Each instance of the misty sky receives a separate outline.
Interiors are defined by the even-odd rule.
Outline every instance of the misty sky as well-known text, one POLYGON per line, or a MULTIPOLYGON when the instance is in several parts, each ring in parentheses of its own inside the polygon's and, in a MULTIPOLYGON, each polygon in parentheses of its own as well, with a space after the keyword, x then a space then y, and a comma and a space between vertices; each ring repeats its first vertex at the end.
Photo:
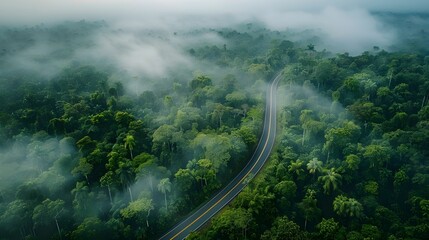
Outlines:
POLYGON ((373 11, 411 12, 415 11, 422 12, 429 12, 429 4, 427 0, 347 0, 232 0, 218 0, 214 1, 210 0, 2 0, 0 3, 0 23, 5 24, 15 23, 26 24, 36 24, 42 22, 49 22, 57 20, 103 19, 107 20, 142 19, 149 21, 157 18, 168 17, 172 15, 209 15, 213 16, 225 14, 240 18, 265 18, 269 15, 290 12, 320 12, 327 8, 337 8, 346 10, 357 9, 373 11))
MULTIPOLYGON (((387 26, 370 13, 374 11, 385 11, 407 13, 412 12, 429 13, 429 0, 299 0, 0 0, 0 25, 19 25, 34 26, 42 23, 48 24, 70 20, 74 21, 85 20, 106 20, 112 26, 123 29, 142 28, 166 29, 169 33, 184 29, 197 29, 203 27, 228 27, 241 22, 249 22, 256 21, 264 23, 268 28, 275 30, 285 30, 292 29, 300 31, 307 29, 316 30, 316 34, 323 40, 323 44, 317 46, 318 50, 325 48, 334 52, 348 52, 352 54, 358 54, 375 46, 388 49, 401 35, 400 30, 387 26)), ((176 54, 174 64, 187 61, 180 54, 176 54)), ((151 55, 160 47, 156 46, 141 52, 151 55)), ((111 40, 102 42, 101 46, 117 46, 110 43, 111 40)), ((158 56, 169 55, 170 51, 165 51, 158 56)), ((164 72, 163 68, 155 70, 159 72, 164 72)), ((131 59, 129 55, 125 59, 131 59)))

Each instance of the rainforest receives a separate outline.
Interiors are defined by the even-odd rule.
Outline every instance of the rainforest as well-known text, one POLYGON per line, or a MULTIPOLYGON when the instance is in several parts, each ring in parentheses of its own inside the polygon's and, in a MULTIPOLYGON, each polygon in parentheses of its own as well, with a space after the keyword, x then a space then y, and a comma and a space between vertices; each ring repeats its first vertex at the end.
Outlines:
POLYGON ((243 186, 228 202, 188 235, 188 239, 429 239, 429 37, 429 5, 416 0, 417 9, 405 9, 401 4, 389 6, 352 2, 348 9, 339 2, 334 6, 316 5, 321 11, 290 1, 272 1, 272 7, 238 1, 228 6, 186 0, 182 5, 172 2, 168 11, 156 3, 133 3, 127 0, 123 6, 108 0, 105 6, 90 1, 76 5, 45 3, 43 14, 30 13, 30 7, 4 3, 0 27, 0 239, 162 239, 165 234, 203 209, 213 199, 246 169, 264 141, 269 108, 275 112, 272 147, 267 150, 266 160, 256 174, 248 172, 238 183, 243 186), (139 16, 145 7, 159 14, 139 16), (129 15, 116 12, 115 8, 128 11, 129 15), (9 10, 22 10, 15 16, 9 10), (239 4, 247 7, 233 8, 239 4))

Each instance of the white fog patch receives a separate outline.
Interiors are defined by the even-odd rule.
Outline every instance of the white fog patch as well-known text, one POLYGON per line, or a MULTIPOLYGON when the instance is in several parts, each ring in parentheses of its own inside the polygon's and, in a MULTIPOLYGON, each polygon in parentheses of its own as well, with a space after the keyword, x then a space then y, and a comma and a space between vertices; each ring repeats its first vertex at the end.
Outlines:
POLYGON ((319 48, 325 48, 331 51, 338 52, 348 52, 352 54, 359 54, 366 50, 368 50, 375 46, 386 48, 393 42, 396 37, 393 31, 386 28, 367 11, 363 9, 358 9, 346 10, 333 7, 328 7, 320 11, 312 12, 304 12, 300 11, 279 13, 262 16, 262 21, 266 23, 269 28, 280 30, 290 29, 294 30, 313 29, 320 33, 323 41, 323 46, 316 46, 319 48))
MULTIPOLYGON (((143 1, 131 0, 118 1, 114 0, 79 0, 75 1, 61 0, 15 0, 0 2, 0 25, 31 25, 43 23, 51 24, 67 20, 76 21, 83 19, 90 20, 105 20, 112 26, 127 29, 131 31, 143 28, 166 32, 170 34, 191 29, 231 27, 238 23, 259 21, 263 21, 268 27, 280 30, 289 29, 297 29, 301 30, 312 29, 323 41, 323 46, 315 46, 319 50, 325 49, 335 52, 348 52, 352 54, 358 54, 375 46, 386 49, 400 37, 392 30, 382 25, 380 20, 374 17, 372 11, 386 11, 406 13, 411 11, 422 12, 429 12, 429 5, 426 0, 411 0, 407 1, 393 0, 372 1, 368 0, 352 0, 348 1, 336 0, 257 0, 253 1, 241 0, 232 1, 222 0, 215 1, 207 0, 147 0, 143 1)), ((189 60, 178 49, 181 45, 175 45, 164 39, 143 40, 135 36, 119 35, 100 39, 101 46, 92 51, 103 58, 107 53, 119 55, 112 61, 132 72, 141 73, 151 76, 163 76, 173 65, 189 64, 189 60)), ((111 60, 110 54, 105 60, 111 60)))
POLYGON ((147 39, 142 39, 130 34, 113 34, 100 36, 94 49, 90 49, 87 54, 90 56, 96 56, 102 59, 108 59, 117 63, 118 67, 134 74, 143 74, 152 77, 162 77, 166 75, 167 71, 181 65, 188 65, 190 62, 183 54, 179 48, 174 46, 163 40, 147 39))
POLYGON ((64 48, 60 46, 56 46, 47 42, 41 40, 37 40, 34 45, 24 50, 20 51, 6 59, 6 62, 8 67, 4 70, 5 72, 16 69, 23 69, 29 71, 34 72, 43 77, 47 78, 47 79, 52 77, 59 73, 61 69, 68 65, 70 61, 69 59, 59 58, 53 60, 49 57, 53 55, 57 52, 60 52, 64 50, 64 48))
POLYGON ((73 147, 69 145, 66 141, 59 141, 55 138, 49 138, 41 141, 37 140, 29 142, 29 138, 27 137, 19 136, 19 138, 12 147, 4 149, 0 149, 0 191, 8 188, 11 186, 18 186, 26 181, 31 180, 48 188, 57 187, 56 184, 60 185, 66 181, 65 177, 58 173, 62 171, 61 166, 55 163, 61 160, 62 157, 67 157, 75 151, 73 147))
POLYGON ((236 0, 232 1, 224 0, 143 0, 67 0, 14 0, 0 2, 0 22, 7 24, 28 24, 36 22, 49 22, 61 20, 74 20, 85 19, 89 20, 102 19, 108 20, 133 19, 154 19, 155 15, 158 18, 168 18, 173 15, 194 15, 197 23, 199 17, 203 16, 230 15, 239 18, 257 17, 260 14, 266 14, 280 11, 284 12, 293 11, 312 11, 322 9, 328 6, 335 6, 340 8, 349 9, 361 8, 371 11, 413 12, 425 12, 429 11, 429 5, 426 0, 380 0, 376 1, 372 0, 293 0, 236 0))

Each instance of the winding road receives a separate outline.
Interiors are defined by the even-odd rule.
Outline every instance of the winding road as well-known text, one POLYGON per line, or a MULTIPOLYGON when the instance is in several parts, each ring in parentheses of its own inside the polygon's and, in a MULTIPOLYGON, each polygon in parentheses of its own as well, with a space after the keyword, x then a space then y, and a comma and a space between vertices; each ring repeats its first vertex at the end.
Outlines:
POLYGON ((160 238, 160 240, 173 239, 184 239, 192 232, 197 230, 223 208, 241 192, 250 180, 252 178, 259 172, 267 160, 270 154, 275 141, 276 129, 276 95, 277 86, 282 74, 278 74, 267 87, 265 114, 263 131, 260 140, 254 153, 249 162, 239 174, 223 189, 207 202, 181 222, 176 225, 168 232, 160 238))

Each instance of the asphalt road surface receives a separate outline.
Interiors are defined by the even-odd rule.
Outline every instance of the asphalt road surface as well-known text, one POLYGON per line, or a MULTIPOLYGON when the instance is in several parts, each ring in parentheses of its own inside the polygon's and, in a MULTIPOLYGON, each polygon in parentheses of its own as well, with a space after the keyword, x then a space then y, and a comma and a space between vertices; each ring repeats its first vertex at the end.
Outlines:
POLYGON ((192 232, 197 230, 223 208, 241 192, 250 180, 252 178, 259 172, 267 160, 269 156, 275 140, 276 128, 276 89, 281 76, 279 73, 268 86, 266 94, 266 103, 264 125, 262 135, 255 151, 252 157, 248 163, 240 173, 223 189, 215 195, 212 199, 207 202, 181 222, 174 226, 173 228, 160 238, 160 240, 173 239, 184 239, 192 232))

